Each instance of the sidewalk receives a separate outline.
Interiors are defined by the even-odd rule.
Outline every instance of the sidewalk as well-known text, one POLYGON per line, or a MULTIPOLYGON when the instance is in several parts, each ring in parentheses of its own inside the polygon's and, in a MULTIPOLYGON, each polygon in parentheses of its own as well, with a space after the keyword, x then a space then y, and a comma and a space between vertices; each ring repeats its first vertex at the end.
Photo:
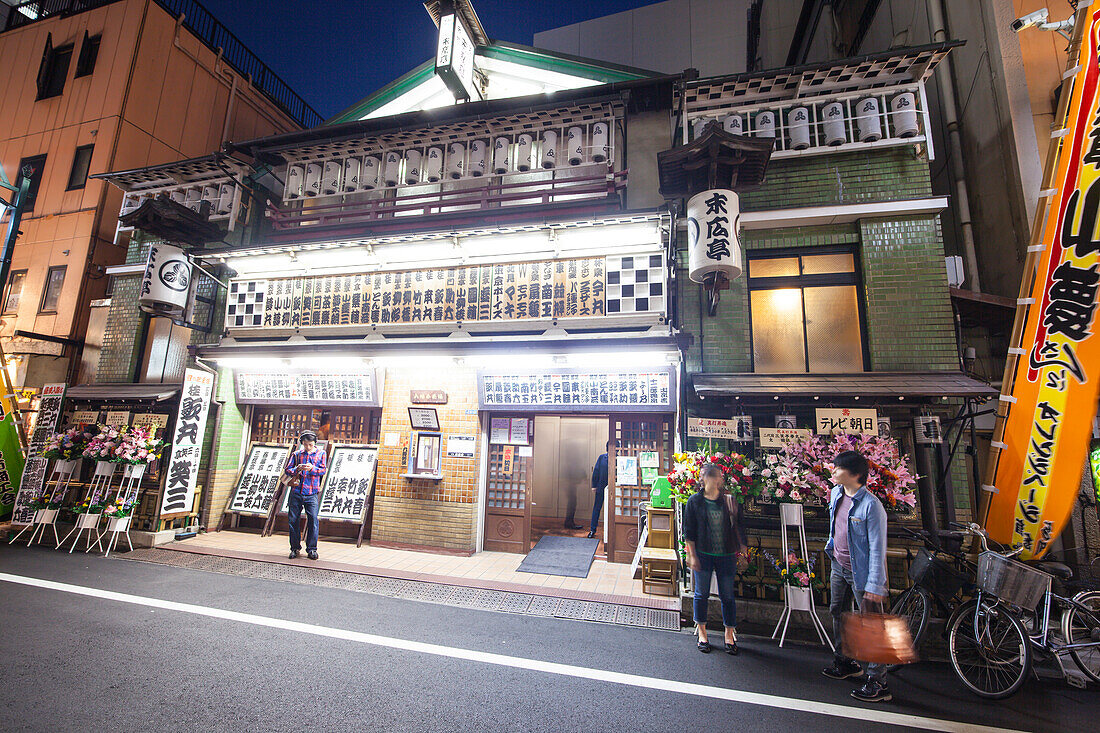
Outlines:
POLYGON ((679 610, 679 599, 642 593, 641 581, 632 579, 630 565, 594 559, 587 578, 576 578, 520 572, 516 571, 524 556, 512 553, 483 552, 467 557, 453 556, 369 546, 356 547, 348 542, 319 541, 319 561, 310 561, 303 556, 292 561, 288 557, 289 547, 286 535, 262 537, 255 533, 225 530, 157 546, 162 549, 283 564, 492 590, 509 591, 577 600, 594 601, 658 609, 679 610))

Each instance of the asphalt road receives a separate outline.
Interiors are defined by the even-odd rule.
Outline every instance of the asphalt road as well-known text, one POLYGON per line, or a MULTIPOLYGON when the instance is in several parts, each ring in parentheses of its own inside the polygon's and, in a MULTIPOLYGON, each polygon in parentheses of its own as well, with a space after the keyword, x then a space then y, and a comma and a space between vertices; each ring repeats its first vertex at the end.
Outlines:
POLYGON ((1029 681, 1020 694, 1002 703, 985 702, 964 691, 944 664, 915 664, 891 678, 894 702, 867 706, 849 698, 850 683, 828 680, 819 674, 830 658, 821 647, 789 644, 781 650, 769 639, 743 639, 740 657, 695 651, 693 635, 448 607, 347 591, 226 575, 34 548, 4 546, 0 548, 0 646, 4 671, 0 689, 0 730, 180 730, 289 731, 367 729, 381 731, 755 731, 880 730, 896 727, 873 717, 885 713, 905 714, 912 729, 959 729, 958 723, 1033 731, 1095 731, 1100 704, 1096 686, 1081 691, 1055 681, 1029 681), (30 586, 39 581, 65 583, 80 589, 30 586))

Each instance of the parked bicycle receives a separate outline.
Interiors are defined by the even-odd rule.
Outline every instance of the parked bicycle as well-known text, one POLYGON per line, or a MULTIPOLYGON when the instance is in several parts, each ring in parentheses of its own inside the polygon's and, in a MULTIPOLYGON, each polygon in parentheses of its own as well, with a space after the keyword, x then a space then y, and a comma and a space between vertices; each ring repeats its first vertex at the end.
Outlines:
MULTIPOLYGON (((900 595, 891 608, 891 613, 907 619, 914 646, 918 645, 935 610, 941 618, 949 618, 957 607, 974 593, 977 568, 966 556, 960 547, 966 534, 959 532, 941 532, 934 536, 902 526, 902 531, 923 543, 924 547, 918 550, 910 563, 908 574, 914 584, 900 595)), ((964 530, 966 525, 952 525, 964 530)))
POLYGON ((953 669, 965 686, 978 695, 994 699, 1006 698, 1018 691, 1030 671, 1036 654, 1054 658, 1065 680, 1072 682, 1075 678, 1067 674, 1063 659, 1067 654, 1082 672, 1093 681, 1100 682, 1100 590, 1084 590, 1069 598, 1053 591, 1055 578, 1066 581, 1072 578, 1072 569, 1061 563, 1040 561, 1033 567, 1014 560, 1023 548, 1005 552, 990 551, 986 535, 977 524, 970 524, 966 530, 978 538, 981 545, 977 573, 977 595, 957 608, 947 624, 948 652, 953 669), (1051 620, 1054 612, 1060 612, 1059 634, 1051 631, 1051 620))

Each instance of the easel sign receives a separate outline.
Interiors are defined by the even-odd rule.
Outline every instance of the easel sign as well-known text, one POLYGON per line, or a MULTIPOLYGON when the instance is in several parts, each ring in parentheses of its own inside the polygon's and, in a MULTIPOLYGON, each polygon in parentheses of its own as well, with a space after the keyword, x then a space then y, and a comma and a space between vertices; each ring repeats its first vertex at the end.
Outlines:
POLYGON ((270 513, 278 491, 280 476, 285 467, 290 451, 290 446, 285 445, 256 443, 251 446, 244 466, 241 471, 232 497, 225 512, 240 515, 267 517, 270 513))
POLYGON ((325 483, 319 508, 319 518, 335 521, 358 522, 360 526, 356 547, 361 546, 373 502, 374 482, 377 464, 377 448, 355 445, 335 446, 332 451, 330 467, 325 477, 325 483))

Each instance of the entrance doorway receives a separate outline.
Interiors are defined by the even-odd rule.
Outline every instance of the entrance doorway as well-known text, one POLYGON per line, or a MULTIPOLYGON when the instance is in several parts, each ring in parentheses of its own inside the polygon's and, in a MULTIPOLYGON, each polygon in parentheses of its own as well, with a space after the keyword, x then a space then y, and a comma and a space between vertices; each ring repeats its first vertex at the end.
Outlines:
MULTIPOLYGON (((592 470, 599 455, 604 452, 610 430, 607 416, 536 416, 534 422, 534 479, 531 498, 531 528, 530 541, 532 547, 544 534, 583 537, 588 534, 594 495, 591 486, 592 470), (569 528, 569 523, 578 528, 569 528)), ((597 536, 602 540, 602 526, 597 536)))

